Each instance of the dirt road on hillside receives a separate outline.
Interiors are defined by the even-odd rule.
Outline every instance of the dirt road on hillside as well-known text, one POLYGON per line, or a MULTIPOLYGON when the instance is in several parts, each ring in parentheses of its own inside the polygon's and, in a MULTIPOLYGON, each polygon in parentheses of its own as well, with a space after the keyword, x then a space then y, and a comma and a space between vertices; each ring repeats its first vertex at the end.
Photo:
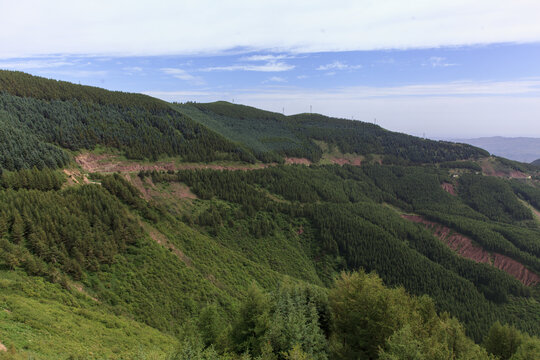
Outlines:
POLYGON ((87 172, 129 172, 150 171, 154 170, 158 171, 179 170, 214 169, 212 170, 241 170, 245 171, 265 168, 272 165, 267 164, 241 165, 197 164, 168 162, 144 163, 139 163, 132 161, 122 161, 117 159, 111 155, 100 155, 89 153, 84 153, 75 157, 75 161, 87 172))

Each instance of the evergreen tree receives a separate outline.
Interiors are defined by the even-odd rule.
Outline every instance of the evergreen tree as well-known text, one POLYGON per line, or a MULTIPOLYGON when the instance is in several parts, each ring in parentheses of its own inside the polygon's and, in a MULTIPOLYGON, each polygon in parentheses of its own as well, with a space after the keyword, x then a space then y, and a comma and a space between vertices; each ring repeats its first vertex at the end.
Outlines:
POLYGON ((11 229, 11 236, 14 243, 19 244, 24 240, 25 230, 25 225, 23 220, 19 212, 15 210, 14 212, 12 224, 11 229))
POLYGON ((231 335, 233 347, 237 354, 249 353, 256 356, 261 354, 264 342, 264 337, 270 327, 270 302, 267 296, 253 283, 248 289, 246 297, 242 303, 235 323, 234 323, 231 335))
POLYGON ((275 300, 276 304, 274 308, 270 327, 266 337, 276 353, 281 354, 290 351, 296 346, 315 360, 323 359, 327 359, 327 342, 321 329, 319 323, 319 316, 315 305, 311 300, 307 298, 307 294, 300 286, 289 284, 286 282, 282 284, 275 300))
POLYGON ((490 329, 489 332, 484 340, 484 346, 488 352, 496 356, 502 360, 506 360, 510 359, 519 347, 523 340, 522 335, 518 330, 511 326, 507 325, 502 325, 497 320, 490 329))

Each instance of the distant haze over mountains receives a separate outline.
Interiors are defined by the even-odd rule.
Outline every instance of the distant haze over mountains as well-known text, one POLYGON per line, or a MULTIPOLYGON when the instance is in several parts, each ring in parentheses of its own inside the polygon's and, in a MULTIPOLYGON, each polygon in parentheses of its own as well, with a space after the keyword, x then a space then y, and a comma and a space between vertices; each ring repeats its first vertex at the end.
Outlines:
POLYGON ((501 156, 506 158, 523 162, 530 163, 540 158, 540 138, 522 137, 505 137, 497 136, 495 137, 486 137, 470 139, 452 139, 452 141, 460 142, 473 145, 485 149, 494 155, 501 156))

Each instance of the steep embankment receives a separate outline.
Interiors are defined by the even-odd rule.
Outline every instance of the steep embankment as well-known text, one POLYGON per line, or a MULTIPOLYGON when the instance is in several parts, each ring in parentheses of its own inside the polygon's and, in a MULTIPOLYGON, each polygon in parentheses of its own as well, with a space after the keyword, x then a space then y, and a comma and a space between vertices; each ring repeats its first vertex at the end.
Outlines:
POLYGON ((489 252, 477 245, 473 244, 472 240, 466 236, 455 232, 449 228, 439 224, 427 220, 418 215, 402 215, 402 217, 411 221, 422 224, 431 230, 437 237, 462 256, 473 260, 477 262, 489 264, 508 273, 523 283, 528 286, 534 285, 540 282, 540 277, 528 269, 522 264, 507 256, 493 252, 489 252))

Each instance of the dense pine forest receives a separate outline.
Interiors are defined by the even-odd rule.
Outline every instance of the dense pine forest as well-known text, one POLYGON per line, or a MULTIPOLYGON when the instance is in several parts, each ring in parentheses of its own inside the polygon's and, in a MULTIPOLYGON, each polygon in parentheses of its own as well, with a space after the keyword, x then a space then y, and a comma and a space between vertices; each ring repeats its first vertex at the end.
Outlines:
POLYGON ((234 141, 241 142, 251 149, 260 160, 265 161, 277 159, 277 155, 293 157, 303 157, 315 162, 322 160, 323 150, 316 141, 323 141, 328 146, 339 149, 343 153, 351 153, 362 155, 382 154, 385 163, 430 163, 460 160, 489 155, 486 151, 467 145, 433 141, 388 131, 374 124, 327 117, 317 114, 303 114, 287 116, 240 105, 235 105, 225 102, 218 102, 206 104, 189 103, 175 105, 178 110, 234 141))
POLYGON ((143 95, 116 92, 36 77, 18 72, 0 71, 0 359, 84 359, 88 358, 135 359, 531 359, 540 358, 540 172, 532 166, 490 156, 486 151, 467 145, 433 141, 391 132, 372 124, 309 114, 287 116, 227 102, 171 104, 143 95), (122 171, 100 171, 81 160, 81 155, 95 157, 97 162, 118 162, 122 171))

